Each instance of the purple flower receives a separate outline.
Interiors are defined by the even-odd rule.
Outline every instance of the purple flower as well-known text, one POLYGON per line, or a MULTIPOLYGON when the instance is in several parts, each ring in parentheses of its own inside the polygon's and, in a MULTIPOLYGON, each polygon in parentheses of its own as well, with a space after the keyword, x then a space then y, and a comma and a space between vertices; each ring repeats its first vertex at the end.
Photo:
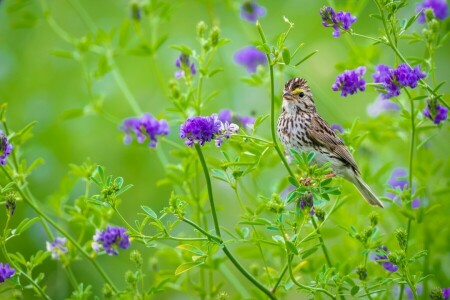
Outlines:
POLYGON ((246 67, 247 71, 251 73, 255 73, 258 65, 263 65, 267 64, 267 60, 266 55, 255 47, 251 46, 240 49, 236 52, 234 56, 234 61, 239 64, 245 67, 246 67))
POLYGON ((185 141, 185 145, 192 147, 196 141, 198 143, 202 146, 207 142, 209 142, 214 138, 216 146, 221 146, 224 138, 229 139, 232 133, 236 133, 239 129, 237 125, 233 123, 224 122, 224 123, 220 121, 217 114, 214 114, 210 116, 200 116, 194 117, 187 119, 185 123, 180 126, 180 137, 183 139, 188 139, 185 141))
POLYGON ((433 123, 437 125, 441 122, 446 120, 448 115, 448 109, 434 101, 429 101, 428 100, 427 105, 423 111, 423 115, 433 121, 433 123))
POLYGON ((416 66, 414 69, 410 68, 407 64, 403 64, 399 65, 396 69, 394 69, 382 64, 381 64, 376 67, 376 71, 373 75, 374 82, 382 84, 384 88, 384 90, 381 96, 383 99, 387 99, 398 96, 400 93, 400 88, 408 86, 415 89, 420 79, 425 78, 426 74, 420 70, 420 66, 416 66))
POLYGON ((118 248, 127 249, 130 245, 129 237, 126 233, 126 228, 108 226, 106 230, 101 231, 96 229, 96 233, 93 238, 92 248, 98 253, 103 248, 107 254, 111 256, 118 255, 118 248))
POLYGON ((336 13, 330 6, 326 7, 325 6, 320 10, 320 14, 322 18, 322 25, 326 27, 333 27, 334 30, 333 35, 335 38, 339 37, 341 33, 341 29, 344 30, 349 30, 351 25, 356 22, 357 18, 353 16, 348 12, 340 11, 336 13))
POLYGON ((386 270, 392 273, 392 272, 396 272, 398 270, 398 266, 397 266, 392 263, 388 261, 384 261, 388 259, 387 254, 389 254, 390 253, 387 248, 386 246, 380 246, 376 253, 375 260, 376 261, 382 264, 382 267, 386 270), (380 260, 384 262, 379 262, 380 260))
POLYGON ((166 120, 158 120, 154 118, 151 114, 146 113, 141 117, 133 117, 125 119, 120 129, 125 132, 124 143, 126 144, 130 144, 132 139, 132 134, 133 132, 136 136, 138 143, 143 143, 147 137, 150 139, 148 146, 154 148, 156 147, 157 141, 156 137, 159 135, 166 135, 169 133, 169 129, 168 124, 166 120))
POLYGON ((361 77, 367 72, 365 67, 361 66, 354 70, 345 70, 343 74, 339 75, 336 79, 335 83, 332 86, 332 90, 337 91, 341 90, 341 96, 345 97, 350 94, 351 95, 355 94, 358 90, 363 91, 365 90, 366 84, 365 80, 361 77))
POLYGON ((260 17, 262 17, 266 14, 266 10, 264 7, 260 6, 255 2, 257 1, 246 1, 241 7, 240 12, 241 10, 241 18, 248 21, 253 23, 257 21, 260 17))
POLYGON ((344 132, 344 131, 343 127, 339 124, 333 124, 329 127, 333 130, 337 132, 340 132, 342 135, 344 132))
POLYGON ((301 197, 299 200, 299 205, 300 209, 308 211, 310 216, 313 216, 315 212, 314 209, 314 203, 313 196, 311 193, 307 193, 307 194, 301 196, 301 197))
MULTIPOLYGON (((388 184, 394 189, 404 190, 410 187, 407 178, 408 175, 406 169, 402 168, 397 168, 395 169, 394 169, 389 180, 388 179, 388 184)), ((411 202, 411 208, 415 209, 420 207, 421 206, 421 202, 419 198, 414 198, 411 202)), ((391 199, 394 200, 396 199, 396 195, 388 192, 386 196, 391 199)), ((412 192, 414 193, 414 186, 412 192)))
POLYGON ((418 23, 423 23, 427 20, 426 19, 424 11, 427 9, 431 9, 433 12, 435 17, 441 20, 444 20, 448 15, 448 6, 446 0, 425 0, 424 2, 418 5, 416 10, 417 12, 422 11, 418 19, 418 23))
POLYGON ((8 141, 7 137, 0 131, 0 165, 6 165, 6 158, 11 154, 13 147, 8 141))
POLYGON ((245 128, 252 128, 255 122, 255 118, 248 116, 244 116, 238 115, 237 120, 238 118, 239 123, 245 128))
POLYGON ((448 300, 450 297, 450 288, 443 288, 442 291, 443 296, 445 300, 448 300))
POLYGON ((388 99, 378 98, 374 101, 374 102, 368 105, 367 110, 368 115, 372 117, 376 117, 382 113, 384 112, 391 111, 398 111, 400 108, 398 104, 388 99))
POLYGON ((190 63, 189 55, 184 53, 181 53, 175 63, 175 66, 179 68, 180 70, 175 71, 175 78, 179 79, 179 78, 183 77, 187 74, 188 75, 195 75, 196 73, 196 68, 194 63, 190 63))
POLYGON ((233 114, 231 110, 229 109, 223 109, 219 111, 218 115, 218 119, 222 122, 224 123, 225 122, 231 123, 232 121, 233 114))
POLYGON ((0 283, 4 282, 7 279, 11 278, 15 273, 15 269, 11 268, 9 264, 7 262, 4 266, 0 261, 0 283))
POLYGON ((63 237, 56 237, 52 243, 46 241, 46 245, 47 251, 51 252, 51 254, 52 258, 58 260, 61 254, 67 253, 68 250, 66 245, 67 241, 67 239, 63 237))

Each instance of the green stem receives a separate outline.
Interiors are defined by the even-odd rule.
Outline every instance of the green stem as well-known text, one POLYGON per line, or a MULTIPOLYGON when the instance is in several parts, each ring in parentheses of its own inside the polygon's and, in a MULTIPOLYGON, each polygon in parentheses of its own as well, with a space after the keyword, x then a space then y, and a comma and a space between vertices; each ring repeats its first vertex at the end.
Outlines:
POLYGON ((221 233, 220 229, 217 215, 214 201, 213 197, 212 188, 211 182, 208 169, 202 151, 200 147, 202 147, 197 143, 196 142, 195 147, 195 148, 197 152, 203 169, 206 182, 207 186, 209 202, 210 202, 211 211, 213 218, 214 226, 217 237, 221 237, 221 233))
MULTIPOLYGON (((211 182, 208 169, 201 149, 199 144, 195 144, 195 148, 198 154, 204 173, 207 186, 208 194, 211 208, 211 212, 213 216, 215 231, 220 241, 221 246, 223 251, 228 258, 243 275, 259 289, 264 293, 271 299, 276 299, 272 293, 257 280, 246 270, 242 266, 231 253, 223 242, 221 238, 221 234, 214 201, 213 197, 212 188, 211 182)), ((200 229, 198 225, 196 228, 202 233, 206 233, 203 229, 200 229)), ((208 232, 206 236, 212 237, 208 232)))
POLYGON ((321 244, 322 251, 325 257, 327 264, 329 268, 332 268, 333 265, 332 264, 326 247, 323 239, 319 228, 316 223, 316 222, 312 216, 311 220, 317 234, 318 234, 318 238, 321 244))
MULTIPOLYGON (((276 138, 275 119, 275 114, 274 109, 275 103, 274 80, 273 64, 269 53, 266 53, 266 57, 268 62, 269 67, 270 79, 270 88, 271 110, 270 116, 271 120, 271 133, 273 145, 281 159, 284 165, 290 176, 296 178, 290 167, 284 155, 279 146, 276 138)), ((259 33, 262 41, 265 45, 267 42, 265 36, 259 21, 257 21, 256 24, 259 33)))
POLYGON ((138 115, 142 114, 142 112, 140 108, 138 103, 131 92, 122 75, 116 64, 112 54, 111 51, 108 51, 108 59, 110 64, 112 68, 112 73, 115 80, 120 89, 124 95, 130 106, 135 114, 138 115))

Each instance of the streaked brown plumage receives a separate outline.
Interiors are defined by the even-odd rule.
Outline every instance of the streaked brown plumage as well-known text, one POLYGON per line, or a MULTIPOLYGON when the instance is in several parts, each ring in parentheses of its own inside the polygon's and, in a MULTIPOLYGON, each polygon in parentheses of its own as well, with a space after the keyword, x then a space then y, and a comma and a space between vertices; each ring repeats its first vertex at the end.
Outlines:
POLYGON ((278 121, 277 127, 278 135, 286 150, 291 149, 301 152, 315 152, 315 156, 314 160, 318 165, 322 165, 327 162, 331 162, 331 167, 336 175, 344 178, 354 184, 364 198, 372 205, 383 207, 382 203, 363 180, 357 165, 353 157, 343 142, 317 112, 311 91, 305 79, 299 78, 293 78, 286 83, 283 94, 283 109, 278 121))

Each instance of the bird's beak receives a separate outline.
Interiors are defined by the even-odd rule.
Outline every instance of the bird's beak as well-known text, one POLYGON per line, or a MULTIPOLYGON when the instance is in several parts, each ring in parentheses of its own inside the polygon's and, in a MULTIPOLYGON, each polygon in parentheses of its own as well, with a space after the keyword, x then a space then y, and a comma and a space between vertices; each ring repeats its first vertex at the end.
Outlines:
POLYGON ((292 99, 292 94, 289 92, 285 92, 283 95, 283 99, 290 100, 292 99))

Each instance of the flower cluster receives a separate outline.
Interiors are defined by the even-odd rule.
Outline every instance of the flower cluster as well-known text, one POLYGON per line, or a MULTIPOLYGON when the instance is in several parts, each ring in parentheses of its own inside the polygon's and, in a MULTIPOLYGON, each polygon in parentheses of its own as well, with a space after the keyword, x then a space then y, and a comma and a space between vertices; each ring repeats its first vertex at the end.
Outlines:
POLYGON ((382 84, 386 92, 380 95, 383 99, 387 99, 398 96, 402 87, 406 87, 408 86, 412 88, 416 87, 420 79, 425 78, 426 74, 420 70, 420 66, 417 66, 413 69, 404 63, 400 65, 395 69, 389 67, 385 65, 381 64, 377 66, 376 71, 373 75, 374 82, 377 83, 382 84))
POLYGON ((383 268, 388 271, 392 273, 392 272, 396 272, 398 270, 398 266, 394 265, 392 262, 386 261, 384 261, 388 259, 387 254, 389 254, 390 253, 387 248, 386 246, 380 246, 378 252, 379 250, 378 254, 375 257, 375 261, 379 261, 381 260, 385 262, 379 262, 381 263, 383 268))
POLYGON ((446 0, 425 0, 424 2, 418 5, 416 11, 418 12, 422 11, 423 12, 419 15, 418 22, 421 23, 425 23, 426 19, 424 11, 427 9, 431 9, 432 10, 435 17, 441 20, 444 20, 448 15, 448 6, 446 0))
POLYGON ((93 238, 94 242, 92 243, 92 247, 96 252, 100 252, 102 248, 104 249, 107 254, 111 256, 118 255, 118 248, 127 249, 130 245, 129 237, 126 233, 126 228, 108 226, 106 230, 96 230, 96 233, 93 238))
POLYGON ((254 1, 247 1, 242 4, 242 5, 240 9, 241 14, 241 18, 248 21, 253 23, 257 21, 260 17, 262 17, 266 14, 266 10, 264 7, 260 6, 254 1))
POLYGON ((333 8, 329 7, 324 7, 320 10, 320 14, 322 18, 322 25, 326 27, 333 27, 334 30, 333 35, 335 38, 339 37, 341 33, 341 29, 344 30, 349 30, 351 25, 358 19, 354 16, 353 16, 348 12, 340 11, 336 13, 333 8))
POLYGON ((227 122, 228 121, 222 122, 220 121, 217 114, 214 114, 210 116, 200 116, 194 117, 187 119, 185 123, 180 126, 180 137, 183 139, 188 139, 185 141, 185 145, 192 147, 194 144, 196 142, 202 146, 207 142, 210 142, 213 138, 215 141, 215 145, 219 147, 223 144, 223 139, 229 139, 232 133, 238 133, 239 128, 236 124, 227 122))
POLYGON ((6 158, 11 154, 13 147, 8 141, 7 137, 0 131, 0 165, 6 165, 6 158))
POLYGON ((256 73, 257 67, 259 65, 266 65, 267 63, 267 59, 266 55, 255 47, 251 46, 240 49, 236 52, 234 56, 234 60, 236 63, 245 67, 249 73, 256 73))
POLYGON ((190 62, 189 54, 181 53, 175 63, 175 66, 181 70, 176 70, 174 75, 176 79, 183 77, 187 75, 195 75, 197 71, 196 70, 195 64, 190 62))
POLYGON ((47 251, 51 252, 51 254, 52 258, 58 260, 61 254, 63 254, 67 253, 68 249, 67 248, 67 239, 63 237, 56 237, 53 242, 46 242, 46 247, 47 251))
POLYGON ((221 109, 223 110, 219 111, 218 118, 222 123, 224 123, 228 122, 229 124, 233 123, 237 123, 240 127, 247 128, 252 128, 254 123, 255 123, 255 118, 254 118, 250 116, 245 116, 235 113, 228 109, 221 109))
POLYGON ((427 105, 423 111, 423 115, 433 121, 433 123, 437 125, 441 122, 446 120, 448 116, 448 108, 443 106, 433 101, 428 101, 427 105))
POLYGON ((143 143, 147 137, 150 139, 148 146, 154 148, 156 147, 157 141, 156 137, 159 135, 166 135, 169 133, 169 129, 168 124, 166 120, 158 120, 154 118, 151 114, 146 113, 141 117, 134 117, 125 119, 120 129, 125 132, 124 143, 127 144, 131 143, 132 138, 131 134, 134 133, 136 136, 138 143, 143 143))
MULTIPOLYGON (((388 179, 388 184, 394 189, 406 190, 409 186, 408 180, 406 179, 407 175, 407 171, 405 169, 401 168, 397 168, 395 169, 394 169, 389 180, 388 179)), ((411 205, 412 208, 419 208, 421 204, 420 199, 416 198, 412 200, 411 205)), ((394 200, 396 199, 396 195, 392 193, 386 193, 386 196, 391 199, 394 200)), ((414 191, 414 186, 413 189, 414 191)))
POLYGON ((346 96, 355 94, 359 90, 364 91, 366 87, 366 82, 362 77, 366 71, 365 67, 361 66, 353 70, 345 70, 343 74, 337 76, 335 83, 331 86, 334 91, 341 91, 341 96, 346 97, 346 96))
POLYGON ((310 216, 313 216, 315 212, 314 209, 314 205, 313 196, 311 193, 307 193, 307 194, 301 196, 301 197, 299 200, 299 208, 303 210, 308 211, 310 216))
POLYGON ((11 278, 15 273, 15 269, 11 268, 9 264, 7 262, 4 266, 0 261, 0 283, 4 282, 7 279, 11 278))

